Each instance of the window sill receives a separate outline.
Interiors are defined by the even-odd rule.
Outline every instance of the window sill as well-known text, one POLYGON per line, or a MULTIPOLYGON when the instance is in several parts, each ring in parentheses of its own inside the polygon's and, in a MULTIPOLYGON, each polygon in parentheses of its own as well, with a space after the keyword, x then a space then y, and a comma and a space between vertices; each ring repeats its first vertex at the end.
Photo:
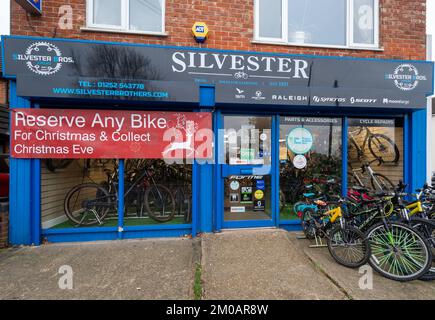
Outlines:
POLYGON ((270 41, 260 40, 252 40, 251 43, 256 44, 278 45, 283 46, 302 47, 315 48, 334 49, 351 50, 372 51, 384 51, 384 48, 374 47, 354 47, 335 45, 323 45, 309 44, 299 43, 301 44, 293 43, 287 43, 270 41))
POLYGON ((81 27, 80 30, 86 32, 96 32, 109 33, 128 34, 141 35, 145 35, 163 37, 167 37, 169 33, 163 32, 157 32, 137 31, 118 29, 101 28, 93 27, 81 27))

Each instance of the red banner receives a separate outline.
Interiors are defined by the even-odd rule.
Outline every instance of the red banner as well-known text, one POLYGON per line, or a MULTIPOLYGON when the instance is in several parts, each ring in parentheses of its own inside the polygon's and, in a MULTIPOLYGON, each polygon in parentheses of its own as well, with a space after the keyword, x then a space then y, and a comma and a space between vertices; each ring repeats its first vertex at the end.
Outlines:
POLYGON ((33 109, 12 109, 12 145, 11 156, 18 158, 113 158, 117 159, 140 158, 169 159, 189 158, 206 159, 212 157, 212 117, 210 113, 129 111, 85 110, 33 109))

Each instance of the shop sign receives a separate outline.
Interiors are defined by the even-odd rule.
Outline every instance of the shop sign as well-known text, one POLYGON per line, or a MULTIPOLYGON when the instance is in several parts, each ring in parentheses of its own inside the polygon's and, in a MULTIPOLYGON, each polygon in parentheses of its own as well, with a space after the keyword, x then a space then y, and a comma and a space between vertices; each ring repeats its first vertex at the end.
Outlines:
POLYGON ((32 14, 41 15, 42 13, 42 0, 15 0, 19 5, 23 7, 26 11, 32 14))
POLYGON ((297 127, 290 131, 287 137, 287 146, 293 153, 298 154, 304 154, 310 151, 313 145, 313 137, 310 131, 305 128, 301 127, 297 127))
POLYGON ((120 159, 135 158, 173 159, 186 158, 208 159, 212 157, 212 118, 210 113, 193 113, 185 112, 181 113, 165 112, 79 110, 47 109, 11 109, 12 118, 11 137, 11 155, 16 158, 112 158, 120 159))
POLYGON ((215 103, 260 104, 331 107, 426 108, 426 96, 432 94, 433 63, 424 61, 406 61, 357 59, 295 55, 280 55, 269 53, 241 52, 196 48, 186 48, 95 42, 83 40, 71 41, 60 39, 9 36, 2 39, 4 57, 3 72, 6 77, 17 78, 17 95, 28 97, 134 101, 176 101, 197 103, 199 99, 198 88, 201 84, 214 85, 216 89, 215 103))

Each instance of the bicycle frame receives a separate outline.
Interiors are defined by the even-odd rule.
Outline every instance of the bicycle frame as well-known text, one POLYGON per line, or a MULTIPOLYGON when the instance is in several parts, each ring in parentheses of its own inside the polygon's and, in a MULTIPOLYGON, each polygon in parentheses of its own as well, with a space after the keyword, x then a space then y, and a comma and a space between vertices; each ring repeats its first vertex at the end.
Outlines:
POLYGON ((364 143, 360 146, 357 142, 354 137, 354 135, 350 130, 349 132, 349 136, 350 138, 354 143, 357 148, 357 153, 359 158, 360 157, 364 155, 364 151, 366 147, 367 142, 372 134, 368 127, 359 127, 362 128, 358 130, 358 135, 364 130, 366 131, 365 136, 363 142, 364 143))

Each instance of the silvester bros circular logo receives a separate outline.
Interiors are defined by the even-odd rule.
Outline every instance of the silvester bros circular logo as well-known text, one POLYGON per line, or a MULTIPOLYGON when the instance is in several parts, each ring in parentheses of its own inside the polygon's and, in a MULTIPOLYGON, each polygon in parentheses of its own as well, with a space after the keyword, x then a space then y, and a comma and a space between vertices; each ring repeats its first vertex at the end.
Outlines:
POLYGON ((60 49, 56 46, 50 43, 46 42, 36 42, 29 46, 25 52, 25 54, 18 54, 14 55, 14 60, 25 61, 28 68, 33 72, 37 74, 46 76, 55 74, 57 72, 61 69, 63 63, 74 63, 73 57, 64 57, 60 49))
POLYGON ((420 75, 418 70, 413 64, 405 63, 407 64, 402 64, 396 67, 393 74, 386 74, 386 78, 394 81, 395 86, 401 90, 406 91, 410 91, 415 89, 419 85, 419 81, 423 81, 427 80, 425 75, 420 75))

